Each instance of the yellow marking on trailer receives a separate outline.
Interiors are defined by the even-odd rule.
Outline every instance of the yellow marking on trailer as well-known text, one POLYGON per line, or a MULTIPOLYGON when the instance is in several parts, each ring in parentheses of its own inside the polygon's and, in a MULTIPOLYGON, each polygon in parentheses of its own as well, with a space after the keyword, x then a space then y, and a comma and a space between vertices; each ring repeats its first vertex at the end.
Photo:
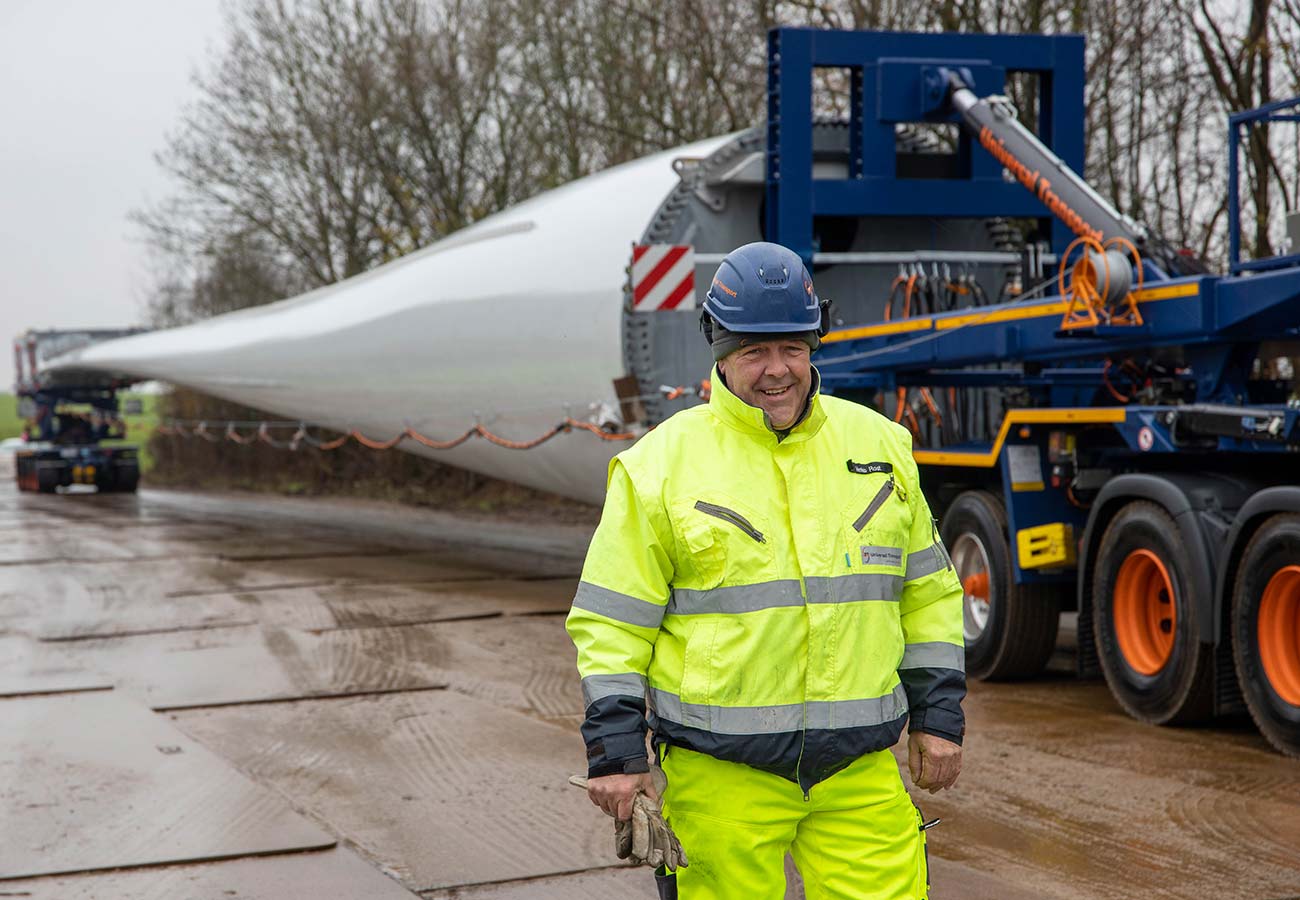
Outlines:
POLYGON ((1006 414, 993 445, 989 451, 962 451, 916 450, 913 455, 918 464, 989 468, 996 466, 1004 443, 1012 427, 1019 424, 1050 424, 1073 423, 1086 424, 1123 422, 1127 416, 1124 408, 1061 408, 1057 409, 1027 409, 1013 410, 1006 414))
POLYGON ((1064 301, 1052 301, 964 315, 944 319, 937 322, 937 330, 947 330, 975 324, 988 324, 1032 318, 1051 316, 1064 316, 1068 303, 1064 301))
POLYGON ((1022 529, 1017 532, 1016 539, 1020 568, 1071 567, 1076 564, 1076 542, 1074 538, 1074 530, 1070 524, 1058 522, 1022 529))
POLYGON ((1133 293, 1138 303, 1168 299, 1188 297, 1198 295, 1200 287, 1199 282, 1155 287, 1147 287, 1133 293))
POLYGON ((922 317, 905 319, 831 332, 821 339, 823 343, 830 343, 866 337, 876 337, 921 330, 929 330, 932 326, 934 320, 930 317, 922 317))
MULTIPOLYGON (((985 325, 1033 318, 1066 315, 1068 301, 1056 300, 980 312, 976 311, 961 315, 941 318, 923 317, 886 322, 832 332, 822 339, 823 343, 832 343, 862 338, 878 337, 932 329, 942 331, 974 325, 985 325)), ((1200 284, 1196 281, 1190 283, 1144 288, 1134 293, 1135 300, 1140 303, 1195 296, 1199 294, 1200 284)))

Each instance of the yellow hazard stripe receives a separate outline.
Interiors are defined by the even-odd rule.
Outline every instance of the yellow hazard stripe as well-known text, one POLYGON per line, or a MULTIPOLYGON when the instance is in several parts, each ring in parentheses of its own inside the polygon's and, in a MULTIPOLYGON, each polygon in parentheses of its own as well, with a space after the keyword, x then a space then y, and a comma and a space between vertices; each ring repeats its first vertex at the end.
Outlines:
POLYGON ((1051 316, 1064 316, 1068 305, 1066 301, 1053 301, 990 311, 981 312, 941 319, 937 324, 937 330, 948 330, 974 324, 988 324, 1051 316))
POLYGON ((914 451, 914 457, 919 464, 990 468, 997 465, 1001 450, 1012 427, 1020 424, 1103 423, 1119 423, 1126 419, 1126 411, 1122 408, 1062 408, 1058 409, 1019 409, 1008 412, 1004 418, 999 432, 991 449, 987 451, 962 451, 920 450, 914 451))
POLYGON ((875 337, 930 329, 935 321, 930 317, 918 317, 887 322, 880 324, 871 325, 831 332, 821 339, 823 343, 831 343, 865 337, 875 337))
MULTIPOLYGON (((1020 306, 1016 306, 941 318, 923 317, 881 323, 831 332, 821 340, 827 343, 927 330, 948 330, 974 324, 989 324, 1052 316, 1065 316, 1068 301, 1054 300, 1020 306)), ((1199 282, 1195 282, 1148 288, 1133 292, 1138 303, 1195 296, 1199 294, 1199 282)))
POLYGON ((1190 283, 1178 284, 1159 287, 1145 288, 1135 293, 1135 299, 1139 302, 1147 302, 1168 299, 1194 296, 1199 294, 1199 281, 1190 283))

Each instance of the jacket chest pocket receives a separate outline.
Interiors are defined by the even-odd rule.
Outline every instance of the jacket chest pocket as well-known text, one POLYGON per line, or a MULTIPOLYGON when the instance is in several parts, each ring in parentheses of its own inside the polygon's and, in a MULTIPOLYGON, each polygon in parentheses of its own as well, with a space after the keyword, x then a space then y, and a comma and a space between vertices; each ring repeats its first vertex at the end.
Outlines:
POLYGON ((754 510, 730 497, 709 491, 707 496, 684 498, 673 505, 673 517, 679 545, 677 586, 708 590, 725 582, 751 584, 770 579, 773 573, 773 538, 766 519, 754 510))
POLYGON ((854 499, 841 511, 844 566, 847 570, 901 574, 905 568, 911 519, 906 489, 890 471, 864 476, 866 484, 854 493, 854 499))

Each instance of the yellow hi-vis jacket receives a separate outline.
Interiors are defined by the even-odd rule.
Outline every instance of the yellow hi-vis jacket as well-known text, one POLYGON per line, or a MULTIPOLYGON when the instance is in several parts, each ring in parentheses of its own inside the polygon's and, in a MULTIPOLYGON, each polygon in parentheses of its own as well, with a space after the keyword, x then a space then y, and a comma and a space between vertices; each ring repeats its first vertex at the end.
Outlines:
POLYGON ((566 627, 577 649, 586 713, 583 729, 591 776, 646 770, 645 729, 654 728, 655 741, 754 766, 797 782, 806 791, 862 755, 896 744, 911 710, 911 728, 960 742, 963 736, 964 658, 960 586, 922 493, 907 430, 859 404, 819 395, 816 369, 805 417, 782 438, 772 431, 765 413, 732 395, 715 369, 710 402, 675 414, 611 462, 603 516, 593 537, 566 627))

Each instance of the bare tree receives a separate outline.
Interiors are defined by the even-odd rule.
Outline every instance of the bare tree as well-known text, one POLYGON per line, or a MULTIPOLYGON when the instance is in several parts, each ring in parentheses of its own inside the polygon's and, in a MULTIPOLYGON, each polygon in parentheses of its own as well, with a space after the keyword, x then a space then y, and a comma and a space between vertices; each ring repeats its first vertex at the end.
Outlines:
MULTIPOLYGON (((1187 0, 1183 12, 1204 63, 1206 72, 1226 112, 1264 105, 1275 99, 1273 45, 1275 38, 1282 37, 1280 45, 1287 48, 1294 47, 1295 30, 1283 35, 1279 33, 1280 22, 1271 22, 1273 0, 1249 0, 1241 10, 1230 7, 1212 8, 1210 0, 1187 0)), ((1274 254, 1270 231, 1277 226, 1272 214, 1274 193, 1279 193, 1285 206, 1288 186, 1278 163, 1271 140, 1272 130, 1267 122, 1258 122, 1249 128, 1244 149, 1247 164, 1245 170, 1254 229, 1253 253, 1257 258, 1274 254)), ((1294 4, 1287 4, 1284 10, 1295 25, 1294 4)), ((1294 85, 1295 69, 1291 70, 1291 80, 1294 85)), ((1294 54, 1288 48, 1284 54, 1294 54)))
MULTIPOLYGON (((1213 0, 1176 0, 1172 16, 1158 6, 1109 0, 949 0, 921 4, 899 0, 497 0, 242 0, 228 12, 226 47, 197 81, 201 98, 185 114, 159 157, 180 188, 167 202, 137 215, 152 243, 191 276, 222 271, 213 263, 238 240, 256 236, 258 251, 283 266, 285 289, 330 283, 401 255, 549 187, 653 151, 758 124, 764 116, 766 29, 778 24, 847 28, 1086 34, 1087 42, 1087 177, 1116 205, 1179 245, 1222 261, 1225 202, 1223 158, 1225 113, 1272 99, 1278 89, 1300 91, 1300 0, 1252 0, 1238 13, 1210 8, 1213 0)), ((1271 253, 1283 210, 1296 202, 1294 130, 1259 128, 1248 136, 1246 175, 1255 254, 1271 253)), ((1016 75, 1006 86, 1028 125, 1037 125, 1038 79, 1016 75)), ((819 81, 830 111, 847 112, 844 73, 826 70, 819 81)))
POLYGON ((372 115, 351 88, 350 80, 378 51, 377 35, 358 3, 344 9, 327 0, 290 8, 284 0, 259 0, 227 13, 228 46, 211 72, 196 78, 200 98, 186 113, 157 160, 181 188, 166 206, 141 213, 137 219, 162 243, 196 248, 212 242, 216 236, 255 231, 310 284, 323 285, 366 270, 381 258, 381 245, 372 227, 377 190, 375 174, 360 139, 372 115))

